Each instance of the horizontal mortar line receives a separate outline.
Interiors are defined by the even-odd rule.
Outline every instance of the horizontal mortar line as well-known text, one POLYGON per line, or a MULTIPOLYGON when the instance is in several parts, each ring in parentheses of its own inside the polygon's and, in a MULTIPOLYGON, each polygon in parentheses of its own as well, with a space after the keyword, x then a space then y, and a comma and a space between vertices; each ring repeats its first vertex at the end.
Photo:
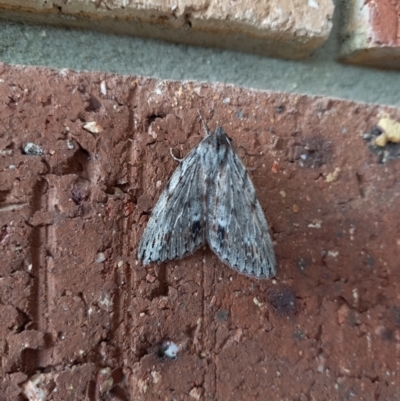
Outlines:
POLYGON ((11 204, 0 206, 0 212, 4 212, 8 211, 17 210, 23 208, 23 207, 28 205, 28 203, 17 203, 15 204, 11 204))

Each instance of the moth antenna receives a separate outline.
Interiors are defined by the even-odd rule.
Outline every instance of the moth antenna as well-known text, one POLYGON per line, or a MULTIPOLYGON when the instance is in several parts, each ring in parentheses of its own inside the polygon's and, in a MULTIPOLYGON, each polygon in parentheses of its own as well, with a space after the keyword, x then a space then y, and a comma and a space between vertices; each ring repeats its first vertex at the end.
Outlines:
POLYGON ((207 136, 211 135, 211 132, 208 127, 199 110, 199 109, 197 110, 201 121, 203 125, 203 127, 206 133, 206 137, 207 136))

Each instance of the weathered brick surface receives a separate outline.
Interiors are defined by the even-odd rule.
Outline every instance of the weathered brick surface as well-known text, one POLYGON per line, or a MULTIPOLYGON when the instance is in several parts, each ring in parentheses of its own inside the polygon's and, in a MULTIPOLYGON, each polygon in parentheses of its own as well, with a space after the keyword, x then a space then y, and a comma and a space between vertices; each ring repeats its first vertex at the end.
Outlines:
POLYGON ((331 30, 331 20, 334 8, 332 0, 305 0, 231 1, 181 0, 176 2, 160 0, 130 1, 122 0, 93 1, 89 0, 73 0, 69 1, 59 0, 46 1, 38 0, 0 0, 0 17, 21 21, 32 21, 110 31, 160 39, 174 42, 225 48, 257 53, 270 56, 297 59, 306 57, 325 42, 331 30))
POLYGON ((229 86, 171 82, 95 73, 89 74, 0 65, 0 226, 1 230, 0 299, 0 377, 0 393, 5 400, 17 400, 41 390, 48 400, 106 399, 129 400, 181 399, 256 400, 307 399, 330 400, 356 399, 386 401, 400 399, 398 355, 400 328, 400 232, 398 222, 400 199, 398 145, 392 143, 381 149, 373 145, 374 128, 383 114, 400 121, 400 110, 328 99, 266 92, 255 92, 229 86), (222 264, 207 247, 183 260, 144 268, 136 259, 137 244, 151 209, 176 165, 169 152, 170 147, 181 158, 202 139, 203 133, 197 114, 199 107, 212 129, 223 124, 249 171, 272 230, 278 263, 277 279, 262 281, 241 276, 222 264), (167 337, 182 347, 176 360, 157 357, 157 344, 167 337), (30 155, 20 151, 28 141, 40 146, 44 154, 30 155), (94 134, 82 128, 87 122, 96 122, 102 131, 94 134))
POLYGON ((400 69, 400 36, 399 32, 400 20, 400 3, 396 0, 373 0, 369 1, 361 0, 351 0, 345 4, 346 6, 343 15, 345 19, 344 40, 341 51, 341 56, 342 60, 353 63, 378 67, 400 69))

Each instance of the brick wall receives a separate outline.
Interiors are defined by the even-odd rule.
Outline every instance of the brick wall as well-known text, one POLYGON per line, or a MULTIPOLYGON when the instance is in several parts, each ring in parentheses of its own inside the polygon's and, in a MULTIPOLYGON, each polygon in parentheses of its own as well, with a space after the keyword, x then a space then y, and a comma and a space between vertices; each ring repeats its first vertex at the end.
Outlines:
MULTIPOLYGON (((0 400, 319 400, 357 399, 386 401, 400 399, 399 355, 400 321, 400 250, 399 207, 400 109, 321 97, 252 90, 236 86, 190 82, 175 82, 100 72, 82 72, 0 64, 0 400), (268 280, 244 276, 220 261, 207 245, 181 260, 144 266, 137 256, 138 244, 157 200, 180 162, 171 157, 184 158, 205 136, 197 113, 199 109, 211 130, 222 125, 249 173, 266 217, 277 260, 277 275, 268 280)), ((303 0, 255 2, 180 2, 0 1, 3 18, 105 30, 294 59, 305 58, 325 42, 332 28, 333 3, 329 0, 303 0)), ((341 17, 341 61, 388 68, 398 68, 397 1, 348 1, 341 17)), ((229 246, 240 249, 241 243, 235 242, 229 246)))

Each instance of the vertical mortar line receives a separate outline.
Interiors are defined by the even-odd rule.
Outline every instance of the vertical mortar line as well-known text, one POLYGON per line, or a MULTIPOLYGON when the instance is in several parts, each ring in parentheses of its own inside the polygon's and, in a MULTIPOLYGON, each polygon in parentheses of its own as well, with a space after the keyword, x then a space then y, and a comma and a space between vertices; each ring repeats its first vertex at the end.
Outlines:
MULTIPOLYGON (((117 262, 117 268, 119 272, 121 290, 120 303, 121 312, 120 315, 122 328, 119 331, 118 342, 121 346, 121 351, 119 354, 119 366, 126 369, 126 363, 129 359, 129 349, 131 349, 130 338, 130 309, 132 293, 131 287, 132 287, 130 267, 129 259, 130 245, 132 243, 131 236, 131 230, 129 230, 130 222, 129 216, 124 216, 122 225, 123 233, 120 258, 117 262), (119 260, 123 261, 122 265, 118 266, 119 260), (124 284, 121 284, 122 280, 124 284)), ((128 172, 129 176, 132 172, 128 172)))
MULTIPOLYGON (((56 254, 56 236, 54 224, 52 223, 46 227, 46 241, 45 246, 46 250, 44 276, 45 288, 43 289, 46 300, 46 319, 44 323, 46 332, 51 336, 53 333, 52 320, 53 312, 53 307, 55 295, 55 286, 54 273, 55 263, 54 259, 56 254)), ((53 187, 49 186, 46 199, 47 200, 46 211, 54 214, 56 213, 55 206, 57 198, 57 190, 53 187)), ((43 366, 47 366, 53 363, 51 358, 52 350, 47 347, 40 352, 40 361, 43 366)))
MULTIPOLYGON (((127 140, 129 148, 127 160, 127 171, 131 186, 133 181, 133 167, 137 159, 133 144, 136 134, 136 128, 134 110, 133 112, 137 99, 137 85, 130 89, 127 101, 128 113, 127 140)), ((124 312, 124 321, 125 335, 128 339, 129 346, 129 350, 127 350, 125 360, 129 362, 130 360, 129 356, 132 355, 132 349, 134 349, 133 338, 131 331, 133 315, 135 315, 131 309, 133 292, 137 293, 134 288, 136 280, 135 274, 132 271, 132 264, 127 262, 125 269, 127 290, 126 305, 124 312)), ((126 240, 125 246, 127 261, 132 258, 131 253, 132 244, 136 241, 137 236, 133 230, 128 228, 132 225, 132 220, 134 215, 134 211, 125 220, 126 226, 123 228, 127 231, 124 231, 126 240)), ((130 393, 134 395, 134 390, 130 388, 130 393)), ((132 260, 136 260, 136 255, 134 255, 132 260)), ((137 268, 135 264, 133 268, 137 268)), ((134 190, 135 192, 136 187, 135 185, 134 190)))
MULTIPOLYGON (((134 230, 128 230, 127 241, 127 249, 129 257, 128 258, 133 260, 133 264, 128 264, 126 269, 127 273, 127 282, 129 286, 128 291, 127 301, 127 305, 125 317, 125 326, 126 334, 129 339, 130 355, 132 355, 132 351, 130 351, 135 348, 134 340, 133 342, 134 337, 131 332, 132 322, 133 316, 138 316, 132 309, 133 294, 137 293, 137 278, 134 270, 138 268, 137 263, 136 254, 132 255, 132 247, 135 252, 136 250, 135 241, 137 242, 138 236, 134 230)), ((132 177, 133 173, 133 167, 135 160, 135 152, 131 142, 130 143, 130 152, 131 157, 129 165, 129 176, 132 177)), ((127 219, 127 224, 131 222, 133 218, 135 211, 130 215, 133 217, 127 219)), ((134 394, 134 390, 132 389, 132 394, 134 394)), ((142 179, 139 180, 142 182, 142 179)))
MULTIPOLYGON (((122 339, 118 329, 121 321, 121 311, 123 300, 121 295, 120 284, 122 280, 120 268, 118 266, 118 261, 114 260, 113 263, 115 267, 114 278, 114 293, 112 297, 113 301, 112 304, 113 312, 111 329, 109 335, 115 346, 117 349, 123 339, 122 339)), ((121 247, 116 246, 114 250, 116 255, 118 255, 121 247)))
MULTIPOLYGON (((128 220, 124 215, 124 205, 123 203, 120 211, 122 214, 121 219, 116 219, 118 240, 113 242, 113 254, 118 256, 114 261, 115 265, 115 270, 114 279, 115 289, 113 305, 114 314, 113 319, 113 328, 111 332, 111 338, 114 338, 115 345, 120 349, 118 360, 119 365, 122 366, 125 356, 123 347, 126 342, 126 336, 128 335, 126 327, 126 322, 129 320, 127 314, 127 303, 126 288, 130 286, 130 284, 126 275, 125 256, 129 251, 129 239, 128 220), (119 264, 120 260, 124 262, 121 267, 119 264), (122 324, 124 328, 120 328, 122 324)), ((131 163, 129 162, 130 156, 127 156, 125 162, 127 165, 127 172, 128 176, 131 176, 131 163)), ((130 145, 130 141, 127 140, 128 146, 130 145)))
MULTIPOLYGON (((42 307, 45 302, 45 297, 43 291, 43 284, 45 280, 43 277, 43 271, 45 264, 45 250, 42 248, 45 243, 46 230, 45 226, 35 226, 32 228, 30 245, 31 249, 33 281, 32 292, 30 299, 30 309, 32 317, 33 329, 39 331, 46 331, 46 325, 44 317, 45 312, 42 307)), ((46 181, 40 178, 34 185, 32 189, 33 193, 32 198, 32 216, 39 213, 45 209, 46 200, 45 195, 46 181)), ((31 356, 27 362, 28 370, 34 370, 41 367, 40 352, 41 351, 37 350, 34 357, 31 356)))
MULTIPOLYGON (((123 245, 122 249, 121 260, 124 262, 120 269, 121 269, 121 275, 123 278, 125 285, 124 285, 123 308, 123 317, 124 331, 128 336, 129 332, 128 323, 130 321, 129 314, 132 292, 131 287, 131 280, 130 265, 127 260, 129 257, 130 249, 130 245, 132 242, 131 234, 132 230, 129 230, 130 225, 130 216, 128 216, 123 219, 123 245)), ((122 330, 121 333, 122 336, 122 330)))
MULTIPOLYGON (((217 395, 218 370, 216 361, 214 359, 213 370, 213 384, 212 382, 213 388, 212 399, 216 399, 217 395)), ((217 341, 216 340, 216 330, 217 328, 215 324, 215 323, 214 319, 212 323, 213 333, 213 337, 212 335, 213 343, 212 345, 213 347, 214 352, 217 341)), ((215 284, 217 281, 216 277, 217 271, 216 269, 213 269, 212 291, 212 293, 215 293, 215 284)), ((215 261, 216 257, 212 256, 215 261)), ((215 351, 214 354, 215 356, 215 351)))
MULTIPOLYGON (((123 287, 121 283, 126 281, 125 277, 124 266, 118 266, 119 262, 122 258, 124 247, 124 243, 123 239, 125 236, 126 225, 124 220, 122 220, 122 225, 116 218, 117 224, 117 233, 122 230, 122 234, 117 234, 117 241, 113 241, 113 253, 116 257, 113 262, 115 267, 114 282, 115 288, 113 298, 113 308, 114 314, 112 320, 112 328, 110 334, 110 338, 112 338, 117 348, 124 343, 124 336, 119 328, 123 319, 125 322, 124 306, 125 304, 123 287)), ((118 355, 123 355, 120 351, 118 355)))
MULTIPOLYGON (((122 227, 123 231, 123 238, 121 250, 121 260, 125 263, 119 268, 121 277, 126 285, 123 286, 124 290, 121 299, 122 316, 124 328, 124 330, 120 330, 120 340, 122 344, 126 345, 126 338, 131 338, 130 333, 130 307, 132 300, 132 282, 131 267, 128 262, 130 253, 131 244, 133 244, 132 238, 133 230, 129 229, 131 226, 131 218, 129 214, 125 216, 124 204, 122 211, 124 215, 122 227)), ((127 157, 125 162, 127 166, 127 174, 130 180, 132 176, 133 153, 132 142, 129 137, 133 129, 133 112, 131 111, 132 105, 132 98, 134 94, 134 90, 131 90, 129 95, 127 104, 128 110, 128 121, 127 128, 128 134, 125 139, 126 139, 128 149, 126 153, 127 157)), ((121 352, 121 365, 123 365, 123 361, 127 359, 125 352, 121 352)), ((129 343, 131 348, 130 340, 129 343)))
POLYGON ((206 266, 213 266, 213 255, 209 254, 209 252, 205 251, 205 256, 203 260, 203 270, 202 274, 203 280, 203 294, 207 291, 208 297, 205 295, 203 298, 203 308, 204 322, 203 327, 207 327, 208 333, 203 333, 203 345, 208 340, 210 346, 209 353, 211 354, 206 356, 212 359, 213 363, 209 364, 205 372, 203 381, 206 385, 204 390, 208 389, 209 394, 204 394, 205 399, 216 399, 216 365, 214 360, 216 339, 216 333, 214 321, 209 311, 207 314, 207 309, 211 312, 212 308, 207 308, 207 305, 212 299, 215 291, 215 281, 216 269, 214 268, 212 274, 207 274, 204 270, 206 266), (207 376, 211 376, 208 381, 207 376), (207 384, 211 385, 207 388, 207 384), (207 280, 208 277, 212 280, 207 280))
MULTIPOLYGON (((128 262, 124 264, 126 284, 126 289, 127 293, 125 297, 124 318, 124 326, 125 338, 131 338, 130 333, 131 335, 130 328, 131 326, 130 309, 132 298, 132 281, 131 266, 128 262)), ((126 361, 128 360, 128 352, 123 352, 122 358, 126 361)), ((129 349, 131 349, 131 342, 129 339, 129 349)), ((129 351, 128 349, 124 351, 129 351)))
MULTIPOLYGON (((205 271, 204 273, 205 265, 205 257, 202 258, 201 278, 202 298, 201 297, 202 306, 201 331, 200 329, 201 336, 201 340, 202 348, 204 347, 206 336, 204 332, 204 328, 209 326, 205 320, 206 318, 206 301, 205 290, 206 292, 205 285, 205 271)), ((206 383, 207 369, 204 369, 203 374, 202 380, 203 390, 203 395, 207 400, 209 396, 206 396, 206 383)), ((203 251, 203 256, 204 254, 204 249, 203 251)))
MULTIPOLYGON (((131 219, 128 215, 123 222, 123 239, 124 237, 121 259, 124 262, 120 269, 121 269, 121 276, 124 277, 125 287, 124 285, 125 291, 123 299, 123 320, 124 330, 121 330, 121 337, 123 332, 125 337, 121 340, 126 344, 126 338, 129 338, 129 348, 132 349, 130 330, 130 309, 132 301, 132 296, 133 276, 131 273, 131 265, 129 262, 129 257, 131 244, 133 243, 132 238, 132 230, 128 229, 131 225, 131 219)), ((124 350, 121 353, 122 363, 128 360, 126 350, 124 350)), ((129 167, 129 174, 129 178, 131 175, 131 167, 129 167)))

